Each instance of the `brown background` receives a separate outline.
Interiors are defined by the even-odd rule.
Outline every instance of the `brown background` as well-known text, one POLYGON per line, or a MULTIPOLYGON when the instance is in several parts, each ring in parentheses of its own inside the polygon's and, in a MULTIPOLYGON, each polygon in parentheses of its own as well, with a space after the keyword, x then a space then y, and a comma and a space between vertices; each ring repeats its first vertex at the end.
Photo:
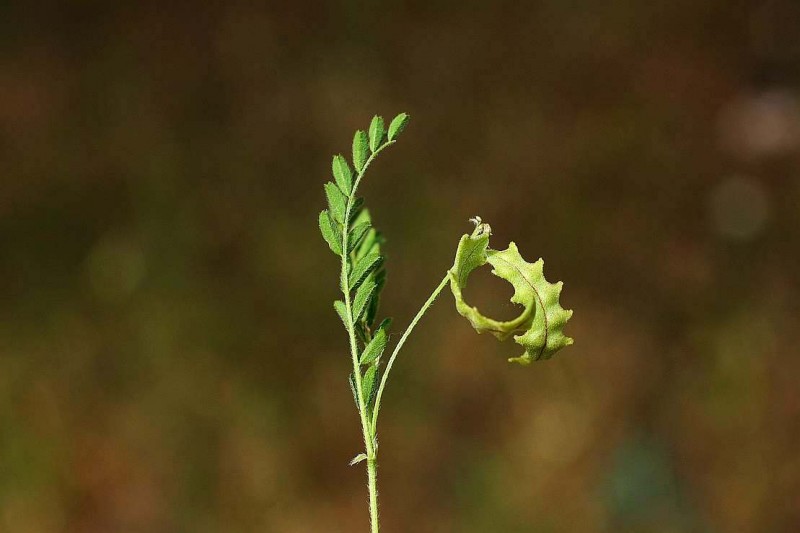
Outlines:
MULTIPOLYGON (((377 161, 362 190, 387 237, 389 279, 383 308, 402 329, 448 267, 468 218, 478 213, 492 224, 497 249, 513 239, 529 260, 544 256, 548 278, 565 280, 564 305, 576 311, 567 331, 577 342, 552 360, 523 369, 504 363, 519 347, 474 334, 445 293, 422 323, 399 360, 383 406, 380 475, 385 532, 792 532, 800 530, 800 157, 800 10, 794 1, 662 0, 643 2, 359 2, 0 2, 0 531, 13 533, 94 532, 359 532, 367 529, 363 471, 346 463, 360 449, 358 424, 346 380, 349 367, 345 338, 330 305, 336 294, 337 265, 316 231, 332 153, 348 151, 353 130, 366 127, 372 115, 408 111, 413 119, 400 142, 377 161)), ((512 316, 509 287, 485 273, 470 284, 470 299, 500 316, 512 316)))

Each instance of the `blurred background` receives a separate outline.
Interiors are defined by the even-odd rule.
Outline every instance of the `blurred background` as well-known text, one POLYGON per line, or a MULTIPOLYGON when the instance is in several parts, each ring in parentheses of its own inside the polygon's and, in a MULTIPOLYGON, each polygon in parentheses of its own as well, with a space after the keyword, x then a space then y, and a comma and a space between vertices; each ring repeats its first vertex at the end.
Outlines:
MULTIPOLYGON (((545 257, 547 278, 566 281, 562 303, 576 312, 566 331, 577 341, 550 361, 522 368, 505 363, 520 347, 475 334, 445 292, 420 325, 397 364, 381 417, 381 490, 385 532, 797 532, 800 525, 800 5, 793 0, 747 1, 714 0, 481 2, 99 2, 0 2, 0 531, 13 533, 198 532, 366 532, 365 474, 346 464, 361 448, 358 422, 347 383, 350 362, 345 337, 330 304, 337 297, 337 263, 317 232, 332 153, 349 151, 353 130, 366 127, 373 114, 411 113, 412 121, 400 141, 375 164, 362 191, 386 237, 389 279, 382 308, 403 329, 451 263, 458 240, 476 213, 492 224, 495 249, 514 239, 528 260, 545 257)), ((487 273, 475 274, 466 295, 499 318, 514 316, 510 286, 487 273)))

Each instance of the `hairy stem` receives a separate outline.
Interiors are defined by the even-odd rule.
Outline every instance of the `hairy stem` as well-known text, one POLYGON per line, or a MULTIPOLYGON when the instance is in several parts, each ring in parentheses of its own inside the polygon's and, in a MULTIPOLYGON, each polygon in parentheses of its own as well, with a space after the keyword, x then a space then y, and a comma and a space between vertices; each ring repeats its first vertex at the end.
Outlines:
POLYGON ((358 187, 370 164, 383 149, 395 142, 390 140, 372 153, 358 174, 355 180, 347 202, 343 225, 341 274, 340 279, 343 292, 347 318, 346 328, 348 332, 355 384, 357 393, 359 413, 367 460, 369 501, 371 528, 371 533, 379 533, 379 522, 377 500, 377 455, 375 434, 368 415, 366 402, 362 393, 362 380, 360 367, 358 346, 356 340, 355 326, 352 316, 352 304, 348 282, 348 243, 351 211, 358 187))
POLYGON ((377 460, 374 458, 367 460, 368 481, 369 503, 370 515, 371 533, 379 533, 378 493, 377 486, 377 460))
POLYGON ((375 401, 372 420, 371 432, 376 435, 377 429, 377 421, 383 393, 390 373, 397 356, 413 329, 422 317, 432 305, 449 281, 450 275, 448 270, 448 272, 418 312, 396 345, 390 357, 380 382, 375 401))

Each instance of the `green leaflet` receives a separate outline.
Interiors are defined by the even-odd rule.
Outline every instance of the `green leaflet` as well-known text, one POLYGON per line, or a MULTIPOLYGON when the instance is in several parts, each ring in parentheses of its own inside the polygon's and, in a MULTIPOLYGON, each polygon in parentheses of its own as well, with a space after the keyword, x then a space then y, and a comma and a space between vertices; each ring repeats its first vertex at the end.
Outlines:
POLYGON ((364 198, 362 197, 356 197, 351 205, 350 218, 349 222, 351 227, 361 214, 363 210, 364 198))
POLYGON ((324 186, 325 192, 329 207, 329 211, 333 216, 336 221, 341 223, 344 221, 347 201, 347 197, 343 194, 337 185, 331 182, 327 182, 324 186))
POLYGON ((363 222, 354 225, 350 231, 348 239, 348 254, 357 248, 358 248, 366 234, 371 228, 371 222, 363 222))
POLYGON ((383 244, 384 240, 381 233, 372 228, 365 235, 357 249, 353 253, 356 259, 364 256, 370 253, 379 253, 381 244, 383 244))
POLYGON ((375 291, 368 305, 367 311, 364 318, 366 325, 370 327, 375 323, 380 302, 380 296, 386 282, 386 271, 381 267, 375 271, 372 277, 375 281, 376 287, 375 291))
POLYGON ((408 123, 410 119, 409 115, 405 113, 400 113, 392 120, 389 126, 388 131, 388 140, 391 141, 395 140, 405 128, 408 123))
POLYGON ((379 149, 383 143, 384 138, 386 134, 383 117, 375 115, 372 120, 369 129, 369 144, 370 148, 373 153, 379 149))
POLYGON ((342 256, 342 239, 341 230, 338 224, 330 218, 331 216, 328 210, 323 210, 319 216, 319 225, 320 231, 324 239, 328 244, 331 250, 337 255, 342 256))
POLYGON ((353 183, 352 174, 351 170, 345 158, 341 155, 337 155, 333 157, 332 164, 332 170, 336 183, 343 193, 349 196, 351 192, 353 183))
POLYGON ((377 371, 377 364, 370 365, 365 372, 362 379, 362 387, 363 397, 368 413, 370 410, 371 404, 373 399, 373 395, 376 391, 375 386, 377 371))
POLYGON ((348 327, 347 313, 345 303, 339 300, 335 300, 333 305, 335 310, 337 314, 340 318, 345 327, 348 327))
POLYGON ((352 146, 352 153, 354 166, 357 172, 361 172, 369 156, 369 141, 366 133, 361 130, 357 130, 354 136, 352 146))
POLYGON ((457 311, 468 320, 478 333, 490 332, 500 340, 504 340, 513 335, 516 342, 524 347, 524 354, 508 360, 526 365, 541 359, 548 359, 560 349, 573 343, 572 339, 564 335, 563 330, 573 311, 563 309, 558 301, 563 283, 551 284, 544 279, 542 258, 531 265, 524 260, 513 242, 503 251, 490 250, 488 246, 491 228, 478 219, 475 231, 470 235, 464 235, 460 240, 454 264, 450 272, 450 284, 455 300, 457 311), (462 293, 470 273, 487 262, 493 266, 492 273, 512 284, 514 291, 511 301, 524 307, 522 313, 515 319, 508 321, 499 321, 483 316, 478 310, 465 302, 462 293))
MULTIPOLYGON (((385 271, 383 259, 371 268, 362 282, 370 281, 375 284, 374 292, 368 303, 362 319, 363 323, 357 324, 357 333, 366 340, 368 336, 367 331, 374 323, 377 315, 380 299, 380 293, 385 284, 385 271)), ((384 241, 382 235, 370 226, 361 238, 361 242, 356 246, 351 248, 350 261, 355 265, 349 272, 354 273, 358 268, 359 262, 368 256, 375 254, 382 256, 381 251, 381 245, 384 241)), ((364 208, 353 223, 354 227, 353 232, 363 224, 371 225, 371 218, 369 210, 364 208)), ((356 283, 354 288, 361 283, 356 283)))
POLYGON ((373 252, 359 259, 355 264, 349 274, 348 281, 348 285, 350 290, 357 288, 360 284, 373 270, 379 266, 383 259, 379 253, 373 252))
POLYGON ((359 362, 362 365, 370 364, 381 356, 388 341, 388 335, 384 328, 380 328, 370 342, 366 346, 360 357, 359 362))
POLYGON ((356 292, 353 302, 352 312, 353 322, 360 320, 376 289, 376 283, 371 279, 367 279, 356 291, 356 292))

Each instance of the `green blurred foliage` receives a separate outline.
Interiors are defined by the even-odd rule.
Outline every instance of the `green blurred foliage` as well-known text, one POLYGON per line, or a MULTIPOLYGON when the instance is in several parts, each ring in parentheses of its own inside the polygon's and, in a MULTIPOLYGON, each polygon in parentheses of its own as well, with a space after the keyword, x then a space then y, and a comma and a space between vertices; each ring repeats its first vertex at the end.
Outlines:
MULTIPOLYGON (((564 305, 576 312, 566 331, 577 343, 552 360, 523 369, 505 363, 518 349, 475 334, 443 296, 409 343, 385 398, 381 452, 382 514, 387 532, 797 531, 800 520, 800 306, 800 170, 799 160, 800 12, 792 1, 535 2, 271 2, 146 3, 85 1, 0 2, 0 532, 347 532, 367 529, 363 472, 346 464, 360 450, 358 424, 347 385, 348 349, 330 305, 336 293, 336 264, 316 231, 332 154, 348 150, 351 133, 376 113, 409 112, 414 118, 401 143, 377 163, 363 192, 389 242, 384 310, 404 325, 449 266, 459 237, 477 213, 492 223, 497 248, 513 238, 533 258, 546 257, 549 277, 565 280, 564 305)), ((467 296, 484 310, 513 313, 502 281, 476 278, 467 296)))

